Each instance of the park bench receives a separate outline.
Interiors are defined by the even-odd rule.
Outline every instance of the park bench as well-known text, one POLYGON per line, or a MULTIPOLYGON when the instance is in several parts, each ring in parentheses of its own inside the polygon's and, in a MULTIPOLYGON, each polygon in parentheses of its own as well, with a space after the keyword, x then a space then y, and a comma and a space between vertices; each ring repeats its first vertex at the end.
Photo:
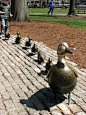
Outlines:
POLYGON ((86 12, 86 8, 78 7, 77 6, 78 15, 80 11, 81 12, 85 12, 84 13, 86 12))

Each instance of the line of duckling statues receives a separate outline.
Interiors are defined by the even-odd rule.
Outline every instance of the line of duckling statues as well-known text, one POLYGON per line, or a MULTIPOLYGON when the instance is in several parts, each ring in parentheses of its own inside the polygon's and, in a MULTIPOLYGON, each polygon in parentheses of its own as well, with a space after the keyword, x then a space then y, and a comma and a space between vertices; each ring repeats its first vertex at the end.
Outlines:
MULTIPOLYGON (((70 104, 71 97, 71 93, 75 87, 77 83, 77 79, 78 75, 74 68, 68 64, 65 58, 65 57, 67 53, 74 54, 70 51, 73 50, 75 50, 75 48, 70 48, 66 42, 61 42, 58 47, 57 49, 58 59, 58 60, 56 64, 52 64, 52 60, 50 57, 48 60, 45 67, 46 68, 46 72, 49 72, 47 73, 48 83, 50 87, 53 91, 55 95, 56 102, 59 103, 58 100, 60 99, 58 99, 56 94, 58 93, 59 94, 68 94, 66 93, 70 94, 68 96, 68 104, 70 104)), ((44 53, 40 50, 38 48, 36 44, 34 43, 35 44, 31 47, 32 44, 31 41, 33 39, 29 38, 27 42, 26 40, 25 46, 28 47, 30 47, 32 52, 35 53, 39 54, 38 55, 38 62, 44 62, 45 58, 44 53)), ((17 36, 15 41, 17 45, 18 43, 19 45, 21 38, 19 35, 21 33, 17 33, 17 36)))

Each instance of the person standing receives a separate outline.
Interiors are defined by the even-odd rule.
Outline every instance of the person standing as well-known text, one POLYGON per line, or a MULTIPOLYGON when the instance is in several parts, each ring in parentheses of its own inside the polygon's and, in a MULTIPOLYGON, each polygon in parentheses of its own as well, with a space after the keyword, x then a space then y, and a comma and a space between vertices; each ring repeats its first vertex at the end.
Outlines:
POLYGON ((11 9, 9 4, 9 0, 2 0, 4 1, 0 4, 0 8, 1 22, 1 30, 0 39, 4 34, 8 33, 9 22, 9 18, 13 16, 10 12, 11 12, 11 9))
POLYGON ((50 10, 49 8, 48 14, 49 16, 50 11, 52 16, 53 14, 53 0, 51 0, 49 3, 50 10))

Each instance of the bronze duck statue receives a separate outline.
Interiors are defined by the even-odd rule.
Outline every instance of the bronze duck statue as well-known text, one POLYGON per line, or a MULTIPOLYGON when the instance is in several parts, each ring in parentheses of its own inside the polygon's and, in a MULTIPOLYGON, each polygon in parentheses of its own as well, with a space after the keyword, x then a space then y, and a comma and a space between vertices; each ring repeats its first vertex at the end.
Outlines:
POLYGON ((32 38, 28 38, 28 41, 26 41, 25 46, 30 47, 31 47, 32 42, 31 44, 31 42, 32 38))
POLYGON ((38 51, 37 44, 36 46, 35 42, 31 48, 31 50, 33 53, 37 53, 38 51))
POLYGON ((65 94, 69 93, 68 98, 68 104, 70 104, 71 94, 72 90, 75 88, 77 81, 78 74, 77 73, 73 67, 68 64, 65 58, 66 53, 69 53, 74 54, 70 51, 76 49, 74 48, 69 48, 68 44, 65 42, 61 42, 58 47, 57 52, 58 56, 58 60, 57 64, 56 64, 53 66, 52 66, 47 75, 49 85, 53 91, 55 95, 55 99, 56 97, 56 93, 61 94, 65 94))
POLYGON ((9 39, 10 37, 10 33, 6 33, 5 36, 5 40, 6 38, 9 39))
POLYGON ((21 33, 17 32, 17 36, 15 41, 17 45, 18 44, 19 44, 21 39, 23 39, 19 36, 20 34, 21 33))
POLYGON ((38 55, 38 63, 44 62, 45 57, 44 53, 40 50, 38 48, 38 53, 37 51, 38 55))
POLYGON ((49 58, 46 64, 45 69, 46 67, 46 71, 47 73, 52 66, 53 66, 52 62, 52 58, 49 58))

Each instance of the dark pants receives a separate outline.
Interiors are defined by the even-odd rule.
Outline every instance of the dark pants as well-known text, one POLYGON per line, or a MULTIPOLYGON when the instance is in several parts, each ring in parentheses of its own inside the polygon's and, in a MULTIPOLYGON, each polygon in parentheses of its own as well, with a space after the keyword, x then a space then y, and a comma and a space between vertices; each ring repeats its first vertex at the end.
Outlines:
POLYGON ((50 7, 50 9, 48 13, 49 15, 50 11, 52 16, 53 12, 53 7, 50 7))
POLYGON ((9 19, 1 19, 1 35, 8 32, 9 23, 9 19))

